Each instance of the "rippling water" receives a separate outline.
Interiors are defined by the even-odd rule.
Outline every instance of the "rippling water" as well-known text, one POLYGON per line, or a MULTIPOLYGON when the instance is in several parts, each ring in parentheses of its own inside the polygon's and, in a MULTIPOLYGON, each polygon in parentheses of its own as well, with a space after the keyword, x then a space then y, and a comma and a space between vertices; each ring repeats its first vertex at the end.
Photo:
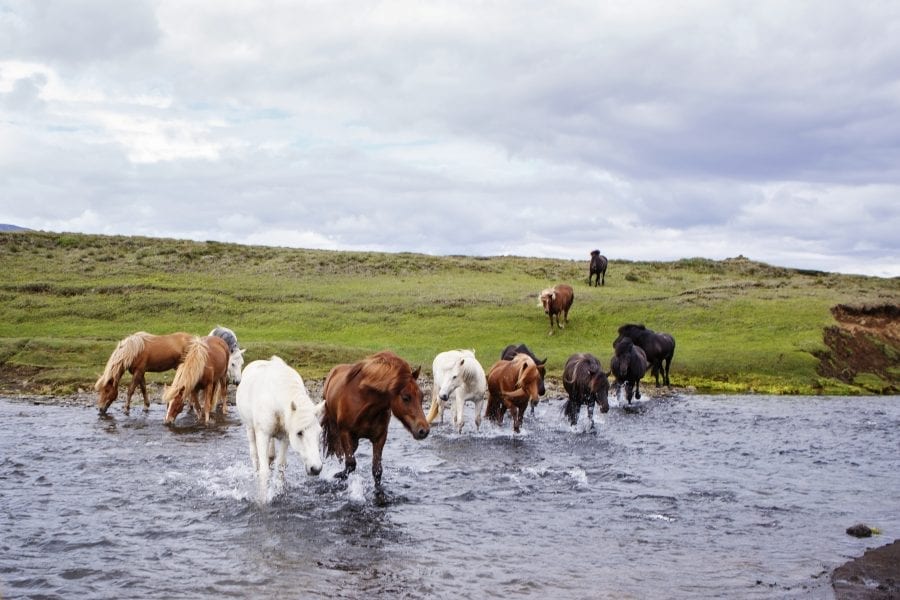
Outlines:
POLYGON ((687 396, 646 401, 633 412, 614 407, 593 432, 571 430, 560 413, 560 401, 543 402, 518 437, 507 426, 453 434, 448 423, 434 428, 430 437, 417 443, 394 421, 384 455, 387 504, 374 502, 368 441, 360 444, 360 471, 344 483, 331 478, 340 465, 330 458, 321 477, 307 478, 295 454, 290 456, 286 487, 264 508, 254 504, 254 480, 244 434, 234 412, 210 428, 197 428, 188 416, 174 430, 163 426, 163 406, 125 416, 114 403, 111 418, 99 418, 93 408, 48 406, 0 399, 0 597, 211 598, 225 597, 434 598, 536 597, 574 598, 832 598, 828 573, 847 559, 900 536, 900 398, 827 398, 743 396, 687 396), (859 521, 880 527, 882 537, 859 541, 844 534, 846 527, 859 521))

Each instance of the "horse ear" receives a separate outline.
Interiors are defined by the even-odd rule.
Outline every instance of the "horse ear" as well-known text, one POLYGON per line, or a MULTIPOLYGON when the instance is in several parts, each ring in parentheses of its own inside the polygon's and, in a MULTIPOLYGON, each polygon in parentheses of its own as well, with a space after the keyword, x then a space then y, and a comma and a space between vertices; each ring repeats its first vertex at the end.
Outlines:
POLYGON ((544 359, 535 361, 537 365, 544 365, 547 361, 548 359, 545 357, 544 359))
POLYGON ((242 357, 243 356, 247 349, 245 348, 241 349, 239 349, 239 353, 242 357))
POLYGON ((316 405, 314 410, 314 414, 317 420, 321 421, 324 417, 326 404, 324 400, 316 405))
POLYGON ((461 358, 459 361, 458 365, 461 367, 465 364, 465 358, 461 358))
POLYGON ((417 380, 419 376, 421 368, 421 366, 417 366, 412 372, 412 378, 413 380, 417 380))

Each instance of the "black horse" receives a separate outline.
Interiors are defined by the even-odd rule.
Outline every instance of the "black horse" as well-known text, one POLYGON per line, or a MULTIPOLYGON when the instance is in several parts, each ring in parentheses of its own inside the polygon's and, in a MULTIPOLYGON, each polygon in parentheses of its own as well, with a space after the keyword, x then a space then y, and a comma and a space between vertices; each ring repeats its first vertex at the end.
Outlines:
POLYGON ((608 264, 608 259, 601 254, 599 250, 593 250, 591 253, 591 257, 589 271, 589 287, 591 284, 592 280, 596 275, 596 279, 594 283, 595 286, 605 285, 605 275, 608 264))
MULTIPOLYGON (((538 384, 538 392, 539 396, 543 396, 546 392, 544 380, 545 376, 545 364, 547 359, 538 359, 530 349, 523 343, 518 345, 508 345, 501 353, 500 360, 511 360, 519 353, 525 354, 531 357, 537 366, 540 376, 538 384)), ((531 413, 534 414, 535 407, 535 403, 531 403, 531 413)))
POLYGON ((617 398, 624 382, 626 393, 626 399, 630 405, 633 396, 638 399, 642 398, 639 387, 640 380, 644 375, 648 367, 648 360, 643 350, 632 342, 629 337, 622 337, 615 342, 615 354, 611 360, 610 366, 612 375, 616 378, 616 392, 617 398))
POLYGON ((609 409, 608 398, 609 386, 608 375, 604 372, 598 359, 590 353, 578 353, 570 356, 567 361, 563 373, 563 385, 569 397, 564 406, 564 411, 571 425, 576 426, 581 406, 586 406, 591 430, 595 428, 593 417, 595 403, 599 405, 602 413, 606 413, 609 409))
POLYGON ((618 329, 619 336, 613 344, 614 348, 620 339, 625 337, 629 338, 645 352, 647 360, 652 368, 652 373, 655 377, 656 387, 660 386, 659 376, 662 371, 664 385, 670 386, 669 369, 674 355, 675 347, 675 339, 668 333, 657 333, 647 328, 642 324, 625 324, 618 329))

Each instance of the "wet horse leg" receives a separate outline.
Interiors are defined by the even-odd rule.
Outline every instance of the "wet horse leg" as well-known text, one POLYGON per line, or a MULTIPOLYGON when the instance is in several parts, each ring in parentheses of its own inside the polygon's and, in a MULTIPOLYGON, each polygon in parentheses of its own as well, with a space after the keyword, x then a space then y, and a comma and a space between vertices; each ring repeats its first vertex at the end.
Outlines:
POLYGON ((285 482, 286 463, 289 441, 288 437, 284 436, 280 441, 278 451, 276 462, 276 472, 278 475, 278 485, 280 490, 284 488, 285 482))
POLYGON ((465 400, 462 396, 461 388, 458 388, 454 395, 452 402, 452 416, 453 424, 458 434, 461 433, 464 425, 464 412, 465 400))
POLYGON ((335 478, 346 479, 350 474, 356 470, 357 462, 355 457, 355 453, 358 447, 359 439, 347 432, 340 432, 340 443, 343 450, 345 466, 343 470, 335 474, 335 478))
POLYGON ((255 435, 254 431, 251 427, 248 431, 248 439, 250 440, 251 452, 254 453, 254 465, 257 469, 258 501, 260 504, 264 503, 267 497, 268 482, 271 471, 269 460, 269 451, 270 441, 267 436, 261 435, 255 435))
MULTIPOLYGON (((131 400, 136 387, 139 383, 141 385, 143 390, 144 372, 141 370, 137 370, 130 372, 132 373, 132 377, 126 392, 125 413, 129 413, 131 404, 131 400)), ((145 400, 146 402, 146 395, 145 400)))
POLYGON ((482 420, 482 412, 484 401, 483 397, 479 397, 474 401, 475 409, 475 417, 476 429, 480 431, 480 427, 482 420))
POLYGON ((587 403, 587 412, 590 424, 590 430, 595 430, 594 415, 594 402, 591 398, 587 403))
POLYGON ((372 473, 376 490, 381 491, 381 483, 383 470, 382 465, 382 454, 387 436, 386 429, 384 433, 378 440, 372 440, 372 473))

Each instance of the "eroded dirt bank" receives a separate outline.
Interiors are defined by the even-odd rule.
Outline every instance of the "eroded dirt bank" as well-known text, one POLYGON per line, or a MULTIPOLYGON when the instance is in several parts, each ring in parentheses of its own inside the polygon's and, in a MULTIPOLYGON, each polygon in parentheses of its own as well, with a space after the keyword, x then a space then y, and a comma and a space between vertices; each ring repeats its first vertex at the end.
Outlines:
POLYGON ((862 384, 873 392, 891 394, 900 393, 900 306, 890 304, 874 305, 851 305, 841 304, 833 307, 831 311, 838 324, 824 329, 824 341, 829 350, 819 354, 820 364, 817 371, 824 376, 834 378, 849 384, 862 384))

